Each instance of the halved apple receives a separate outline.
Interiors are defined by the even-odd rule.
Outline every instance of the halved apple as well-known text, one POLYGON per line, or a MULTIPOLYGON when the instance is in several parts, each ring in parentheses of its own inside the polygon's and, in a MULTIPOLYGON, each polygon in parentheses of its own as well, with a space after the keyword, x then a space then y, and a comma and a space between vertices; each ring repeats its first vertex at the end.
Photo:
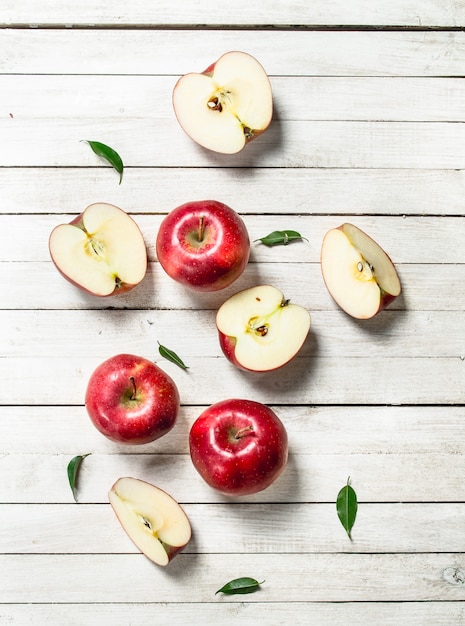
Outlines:
POLYGON ((133 219, 121 209, 109 203, 94 203, 89 206, 76 218, 71 223, 59 225, 53 229, 49 239, 49 248, 52 260, 62 275, 73 284, 87 292, 97 296, 108 296, 128 291, 141 282, 147 271, 147 251, 141 231, 133 219))
POLYGON ((210 150, 228 154, 237 153, 250 141, 265 131, 271 122, 273 109, 271 84, 263 66, 252 56, 244 52, 234 51, 223 55, 212 65, 202 73, 189 73, 181 77, 176 84, 173 91, 173 106, 178 121, 183 129, 194 141, 210 150))
POLYGON ((109 492, 109 501, 126 533, 141 552, 156 564, 165 566, 189 543, 191 536, 191 528, 189 520, 181 506, 165 491, 151 484, 139 479, 128 477, 122 477, 117 480, 109 492))
POLYGON ((384 250, 369 236, 357 227, 349 223, 345 223, 327 232, 323 240, 321 252, 321 268, 324 281, 332 297, 343 310, 354 318, 363 319, 371 318, 389 305, 401 292, 401 284, 396 270, 391 260, 384 250))
POLYGON ((307 310, 286 300, 280 290, 270 285, 262 285, 240 291, 224 302, 217 312, 216 323, 219 334, 220 345, 226 357, 234 364, 241 369, 259 372, 274 370, 288 363, 300 350, 309 332, 311 320, 307 310))

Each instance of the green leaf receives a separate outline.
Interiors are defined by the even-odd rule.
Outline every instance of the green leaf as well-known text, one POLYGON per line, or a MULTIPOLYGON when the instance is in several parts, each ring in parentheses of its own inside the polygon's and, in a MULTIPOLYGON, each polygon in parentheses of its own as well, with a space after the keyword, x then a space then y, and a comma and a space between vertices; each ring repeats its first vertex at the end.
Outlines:
POLYGON ((293 230, 285 230, 281 231, 274 231, 265 236, 254 241, 261 241, 265 245, 270 247, 278 245, 286 245, 294 241, 306 239, 298 232, 293 230))
POLYGON ((247 577, 242 577, 230 581, 221 588, 216 591, 215 595, 221 592, 222 593, 231 595, 234 594, 246 594, 255 592, 260 586, 264 581, 260 583, 253 578, 247 577))
POLYGON ((77 480, 78 475, 80 466, 84 458, 90 455, 90 453, 87 454, 75 456, 69 463, 67 467, 67 472, 69 483, 75 500, 76 502, 76 497, 75 493, 77 480))
POLYGON ((85 140, 89 145, 94 153, 103 158, 120 174, 119 185, 122 181, 124 165, 122 160, 118 153, 112 148, 100 142, 96 141, 85 140))
POLYGON ((183 369, 188 369, 188 367, 181 359, 176 353, 162 345, 158 341, 159 347, 159 352, 161 356, 174 363, 183 369))
POLYGON ((338 493, 336 506, 338 516, 350 539, 352 540, 351 533, 356 518, 358 506, 356 493, 350 485, 350 477, 349 477, 345 486, 338 493))

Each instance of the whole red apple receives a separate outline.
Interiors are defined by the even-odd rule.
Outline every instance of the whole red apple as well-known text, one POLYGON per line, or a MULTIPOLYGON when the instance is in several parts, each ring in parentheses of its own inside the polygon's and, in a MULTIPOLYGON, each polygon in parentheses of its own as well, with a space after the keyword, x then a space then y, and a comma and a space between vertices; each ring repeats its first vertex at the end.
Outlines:
POLYGON ((85 396, 85 405, 92 422, 101 433, 113 441, 128 444, 143 444, 151 442, 166 434, 174 426, 179 411, 180 401, 178 390, 173 380, 153 362, 142 357, 129 354, 119 354, 108 359, 99 365, 90 377, 85 396))
POLYGON ((170 277, 193 290, 205 292, 216 291, 227 287, 241 275, 248 262, 250 251, 250 241, 246 227, 241 217, 227 205, 214 200, 191 201, 177 207, 168 214, 161 223, 156 240, 156 253, 162 267, 170 277))
POLYGON ((228 399, 212 405, 203 412, 192 425, 189 436, 190 454, 194 467, 211 487, 226 495, 241 496, 253 494, 267 488, 275 481, 285 468, 288 456, 288 440, 285 427, 276 414, 268 407, 255 401, 240 399, 228 399))

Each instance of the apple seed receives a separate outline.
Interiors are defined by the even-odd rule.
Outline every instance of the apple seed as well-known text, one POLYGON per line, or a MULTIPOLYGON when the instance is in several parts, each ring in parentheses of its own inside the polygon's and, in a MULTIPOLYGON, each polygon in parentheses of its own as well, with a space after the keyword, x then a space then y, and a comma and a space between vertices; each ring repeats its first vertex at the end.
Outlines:
POLYGON ((222 112, 222 105, 218 97, 214 97, 208 101, 207 105, 210 109, 211 110, 222 112))

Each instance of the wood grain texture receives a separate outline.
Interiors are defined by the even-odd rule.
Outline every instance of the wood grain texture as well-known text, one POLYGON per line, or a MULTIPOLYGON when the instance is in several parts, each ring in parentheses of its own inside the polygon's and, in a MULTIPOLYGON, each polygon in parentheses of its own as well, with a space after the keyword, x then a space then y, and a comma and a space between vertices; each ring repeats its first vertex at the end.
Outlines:
MULTIPOLYGON (((295 503, 290 516, 288 503, 256 504, 184 504, 183 507, 190 520, 195 538, 184 550, 184 554, 214 554, 229 555, 232 559, 238 554, 272 554, 278 552, 292 559, 294 554, 380 553, 412 553, 462 552, 465 538, 465 505, 461 503, 442 504, 432 503, 363 503, 354 527, 352 541, 348 541, 346 533, 336 517, 334 502, 322 504, 295 503)), ((29 504, 27 520, 24 516, 25 504, 1 504, 2 526, 0 530, 0 549, 3 554, 137 554, 138 550, 120 526, 109 504, 42 504, 29 504)))
POLYGON ((292 604, 287 602, 231 603, 213 601, 209 602, 171 603, 128 603, 64 604, 10 604, 0 606, 0 617, 7 623, 23 625, 35 625, 43 622, 61 624, 65 621, 72 626, 81 626, 83 621, 90 626, 99 626, 103 623, 110 623, 116 626, 126 626, 132 622, 144 626, 152 626, 155 612, 158 626, 171 626, 174 621, 202 626, 206 623, 221 623, 227 626, 234 626, 240 620, 243 625, 259 623, 274 626, 288 624, 290 612, 294 624, 305 626, 311 621, 320 626, 345 626, 346 622, 365 624, 375 623, 380 626, 397 626, 404 623, 413 626, 461 626, 465 617, 465 609, 462 601, 434 602, 345 602, 341 603, 311 602, 299 602, 292 604))
POLYGON ((454 0, 267 2, 197 3, 137 0, 127 3, 3 0, 0 11, 0 377, 0 623, 128 626, 132 624, 270 624, 455 626, 465 621, 464 503, 465 447, 465 214, 464 3, 454 0), (200 150, 178 127, 171 104, 172 88, 182 73, 202 70, 228 49, 247 50, 263 63, 273 86, 275 115, 269 131, 238 155, 227 157, 200 150), (189 456, 188 433, 195 419, 211 403, 231 396, 252 398, 270 405, 282 419, 289 435, 290 455, 286 471, 269 489, 248 498, 230 499, 211 490, 194 470, 189 456), (241 279, 223 292, 195 295, 169 279, 156 259, 155 239, 162 218, 185 201, 207 198, 223 200, 242 215, 252 240, 282 228, 298 229, 307 241, 271 249, 254 241, 250 262, 241 279), (70 220, 95 200, 112 202, 132 214, 148 245, 149 270, 141 286, 126 295, 103 300, 83 294, 57 274, 46 245, 53 226, 70 220), (152 358, 174 378, 183 400, 177 424, 167 436, 143 447, 111 443, 91 426, 83 401, 90 373, 105 358, 124 350, 152 358), (216 338, 215 311, 227 297, 237 290, 268 281, 312 313, 312 330, 299 356, 283 370, 266 375, 239 372, 223 357, 216 338), (404 292, 384 313, 365 323, 353 321, 334 304, 322 281, 319 255, 324 232, 349 220, 373 236, 394 259, 404 292), (139 476, 164 488, 182 503, 195 530, 191 544, 167 569, 157 568, 141 555, 123 531, 108 504, 108 488, 123 475, 139 476), (336 515, 335 497, 349 476, 359 498, 359 510, 350 542, 336 515), (123 182, 81 140, 101 140, 118 150, 126 165, 123 182), (251 596, 215 596, 215 591, 231 578, 247 575, 266 582, 251 596), (79 475, 76 504, 65 471, 72 456, 88 453, 79 475), (157 340, 176 351, 190 366, 186 373, 157 354, 157 340))
POLYGON ((464 26, 465 18, 463 3, 457 0, 389 0, 367 3, 362 0, 315 0, 310 3, 303 0, 290 3, 285 0, 272 0, 267 2, 265 12, 259 0, 238 0, 233 3, 217 2, 213 4, 204 0, 193 5, 189 3, 174 3, 163 0, 157 2, 156 6, 144 0, 134 0, 130 6, 121 0, 114 0, 111 4, 81 0, 78 8, 63 1, 45 0, 38 5, 29 3, 25 0, 5 0, 0 15, 0 24, 11 25, 22 24, 26 26, 55 25, 69 27, 75 25, 95 27, 109 25, 116 27, 129 26, 199 25, 228 26, 232 24, 248 27, 254 25, 294 26, 298 24, 309 26, 371 26, 452 27, 464 26))
MULTIPOLYGON (((265 214, 273 217, 263 217, 260 231, 251 233, 253 237, 263 235, 262 227, 271 226, 276 218, 287 227, 298 215, 335 215, 334 219, 328 219, 328 227, 337 219, 360 215, 386 215, 447 216, 464 217, 465 170, 430 169, 424 170, 411 169, 281 168, 261 168, 250 170, 242 168, 201 168, 133 167, 124 169, 124 184, 117 185, 117 174, 96 163, 91 167, 67 168, 58 167, 0 168, 1 200, 2 212, 33 214, 38 234, 44 222, 38 219, 39 214, 78 214, 97 199, 111 202, 132 213, 166 213, 184 202, 209 198, 220 199, 242 214, 265 214)), ((433 238, 424 253, 432 246, 441 246, 447 255, 450 247, 441 245, 442 238, 433 238)), ((454 221, 446 222, 444 226, 435 225, 454 231, 454 221)), ((56 217, 49 217, 50 228, 60 221, 56 217)), ((407 246, 418 255, 424 252, 418 247, 407 246)), ((37 249, 35 230, 29 234, 37 249)), ((152 237, 156 233, 154 219, 151 223, 152 237)), ((370 225, 383 224, 381 220, 372 220, 370 225)), ((15 244, 21 250, 21 239, 16 238, 15 244)), ((42 239, 40 243, 45 257, 46 247, 42 239)), ((153 245, 153 239, 147 238, 147 243, 153 245)), ((11 242, 5 241, 3 245, 11 247, 11 242)), ((403 227, 399 229, 400 237, 404 231, 403 227)), ((40 234, 48 239, 48 233, 40 234)))
POLYGON ((258 59, 271 77, 283 75, 304 76, 402 76, 461 77, 463 73, 463 60, 465 48, 465 33, 458 31, 423 32, 349 31, 312 31, 212 30, 206 37, 204 32, 196 30, 121 30, 117 29, 77 30, 72 32, 68 29, 0 29, 0 72, 6 74, 90 74, 167 75, 178 76, 191 71, 201 72, 217 59, 224 50, 245 50, 258 59), (126 52, 123 56, 115 53, 122 46, 126 52), (61 50, 59 55, 50 52, 61 50))
MULTIPOLYGON (((169 574, 154 565, 141 555, 101 555, 94 565, 89 567, 89 555, 5 555, 0 557, 1 568, 10 572, 3 585, 2 595, 5 602, 19 602, 24 596, 24 566, 29 561, 43 575, 29 577, 27 595, 30 602, 77 602, 108 603, 117 602, 123 593, 129 602, 213 602, 217 586, 243 572, 267 572, 267 579, 260 592, 247 596, 247 603, 253 604, 271 601, 297 603, 308 601, 356 601, 368 598, 372 601, 411 601, 420 595, 424 601, 444 600, 451 601, 464 601, 465 586, 459 583, 451 584, 447 579, 449 574, 463 566, 460 557, 455 554, 439 554, 365 555, 344 554, 326 555, 300 554, 284 559, 279 555, 243 554, 227 562, 216 555, 198 555, 180 554, 173 563, 169 574), (128 587, 124 573, 128 570, 137 583, 128 587), (73 589, 70 588, 68 579, 62 575, 64 571, 73 572, 73 589), (338 585, 334 584, 334 571, 338 572, 338 585), (302 572, 305 572, 305 581, 302 585, 302 572), (194 578, 195 585, 189 584, 194 578)), ((243 603, 243 596, 229 596, 216 600, 223 603, 243 603)))

